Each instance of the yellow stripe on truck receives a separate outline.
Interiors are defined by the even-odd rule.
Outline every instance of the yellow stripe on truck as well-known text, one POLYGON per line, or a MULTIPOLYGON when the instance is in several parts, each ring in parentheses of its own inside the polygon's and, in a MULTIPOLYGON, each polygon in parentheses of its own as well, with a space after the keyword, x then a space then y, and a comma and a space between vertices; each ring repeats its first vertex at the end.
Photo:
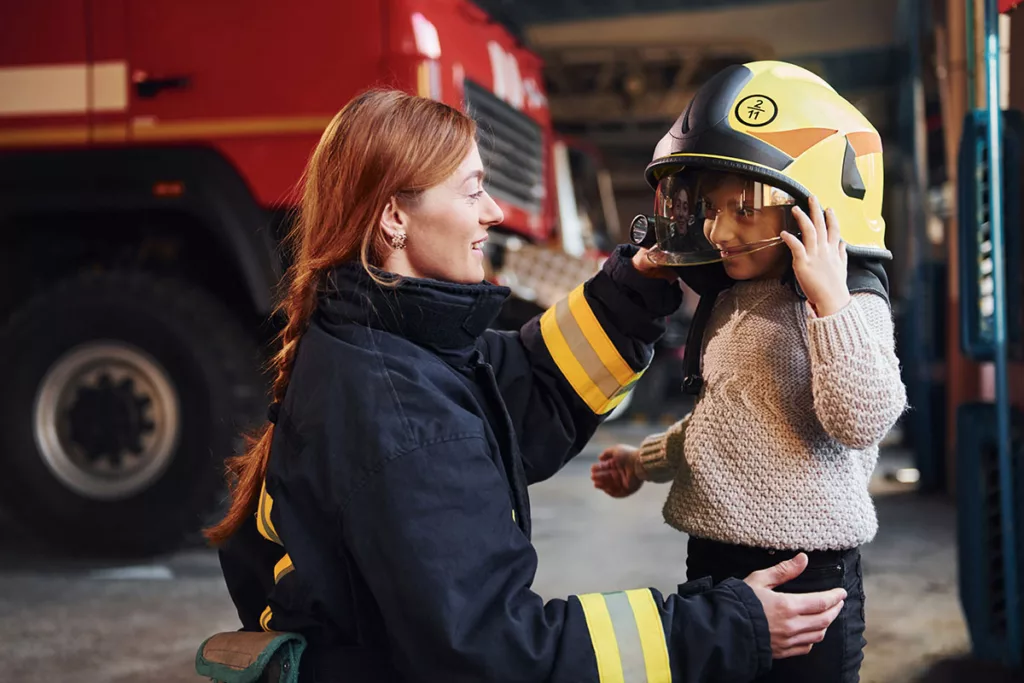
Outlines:
POLYGON ((582 284, 567 297, 545 312, 541 319, 541 332, 545 345, 559 370, 586 405, 596 414, 605 414, 616 407, 643 373, 635 371, 622 357, 598 321, 583 293, 582 284))

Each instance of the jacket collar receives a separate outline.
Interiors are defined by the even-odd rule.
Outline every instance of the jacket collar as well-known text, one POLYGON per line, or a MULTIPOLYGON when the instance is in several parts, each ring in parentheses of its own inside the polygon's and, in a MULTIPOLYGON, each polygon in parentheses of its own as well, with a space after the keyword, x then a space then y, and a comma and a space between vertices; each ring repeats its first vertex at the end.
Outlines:
MULTIPOLYGON (((359 263, 345 263, 329 273, 318 303, 318 312, 328 332, 333 327, 353 323, 398 335, 442 355, 471 351, 477 340, 494 321, 510 293, 509 289, 484 282, 468 285, 451 283, 428 279, 402 278, 393 286, 380 285, 372 279, 359 263)), ((376 271, 378 275, 388 277, 388 273, 376 271)))

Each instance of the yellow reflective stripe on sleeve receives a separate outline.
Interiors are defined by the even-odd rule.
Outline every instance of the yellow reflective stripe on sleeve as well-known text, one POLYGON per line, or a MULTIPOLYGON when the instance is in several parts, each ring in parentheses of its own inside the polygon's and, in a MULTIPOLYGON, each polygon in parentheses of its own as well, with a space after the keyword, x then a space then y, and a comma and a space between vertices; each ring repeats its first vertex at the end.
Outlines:
POLYGON ((570 293, 568 298, 569 306, 573 316, 590 345, 597 354, 607 372, 615 379, 619 387, 628 384, 633 379, 635 372, 622 357, 598 321, 584 295, 584 286, 580 285, 570 293))
POLYGON ((620 383, 616 379, 607 369, 597 352, 590 342, 588 337, 578 323, 570 306, 570 297, 558 302, 555 308, 555 322, 566 341, 574 357, 582 367, 590 382, 597 387, 600 397, 605 399, 616 394, 620 387, 620 383))
POLYGON ((629 600, 624 592, 605 593, 605 599, 614 629, 619 651, 622 670, 622 680, 628 683, 646 683, 647 680, 641 641, 638 629, 629 600))
POLYGON ((613 410, 626 399, 633 387, 646 371, 644 370, 634 376, 634 379, 626 385, 623 386, 612 399, 605 404, 605 412, 609 412, 613 410))
POLYGON ((269 625, 271 620, 273 616, 272 611, 269 604, 265 609, 261 615, 259 622, 262 629, 269 632, 271 630, 269 625))
POLYGON ((264 480, 259 499, 256 516, 257 526, 259 533, 265 538, 279 545, 283 545, 271 520, 271 513, 273 505, 273 500, 266 490, 266 484, 264 480))
POLYGON ((626 593, 634 615, 639 634, 648 683, 671 683, 671 672, 666 640, 661 616, 650 590, 646 589, 629 590, 626 593))
POLYGON ((555 318, 555 309, 551 308, 541 317, 541 333, 546 346, 559 370, 575 391, 594 413, 600 413, 606 398, 599 389, 589 378, 586 372, 575 357, 560 330, 555 318))
POLYGON ((596 659, 600 683, 671 683, 671 672, 663 624, 653 597, 647 588, 629 591, 578 596, 584 611, 596 659))
POLYGON ((583 608, 595 655, 600 683, 625 683, 614 627, 603 594, 588 594, 577 596, 583 608))
POLYGON ((607 413, 619 404, 642 373, 635 372, 623 358, 599 323, 584 295, 583 284, 567 297, 545 312, 541 319, 541 334, 547 348, 559 370, 580 397, 595 414, 607 413))
POLYGON ((284 576, 294 570, 294 567, 290 555, 286 554, 276 563, 274 570, 274 577, 275 583, 279 582, 284 576))

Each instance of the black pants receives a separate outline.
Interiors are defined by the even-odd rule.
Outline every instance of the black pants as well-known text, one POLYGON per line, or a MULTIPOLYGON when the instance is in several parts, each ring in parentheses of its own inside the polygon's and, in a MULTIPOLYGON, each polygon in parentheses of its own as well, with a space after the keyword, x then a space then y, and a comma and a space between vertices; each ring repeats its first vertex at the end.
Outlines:
MULTIPOLYGON (((757 683, 858 683, 860 666, 863 659, 865 621, 863 583, 859 548, 840 551, 808 551, 809 565, 800 576, 776 589, 780 592, 795 593, 808 593, 844 587, 848 594, 843 610, 828 629, 824 641, 814 645, 810 654, 774 661, 771 672, 759 679, 757 683)), ((690 581, 710 576, 716 584, 730 577, 743 579, 752 572, 770 567, 797 554, 793 551, 771 550, 726 544, 691 537, 688 547, 687 576, 690 581)))

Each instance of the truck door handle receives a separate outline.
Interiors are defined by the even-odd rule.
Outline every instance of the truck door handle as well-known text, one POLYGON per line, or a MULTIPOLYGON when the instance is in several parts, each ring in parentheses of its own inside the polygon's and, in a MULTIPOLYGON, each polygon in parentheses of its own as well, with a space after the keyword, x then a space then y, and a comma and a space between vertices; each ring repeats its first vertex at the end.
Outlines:
POLYGON ((172 76, 164 78, 146 78, 135 82, 136 93, 141 98, 153 98, 163 90, 176 89, 186 89, 191 83, 191 79, 186 76, 172 76))

